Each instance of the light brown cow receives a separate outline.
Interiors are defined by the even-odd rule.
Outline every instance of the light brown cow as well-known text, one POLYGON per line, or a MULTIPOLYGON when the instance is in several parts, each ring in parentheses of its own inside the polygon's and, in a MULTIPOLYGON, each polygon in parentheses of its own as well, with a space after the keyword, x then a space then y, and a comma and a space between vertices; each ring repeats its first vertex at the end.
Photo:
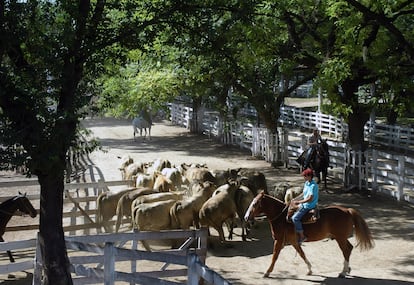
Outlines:
POLYGON ((155 191, 160 192, 166 192, 175 191, 176 189, 174 183, 168 178, 161 174, 158 174, 154 182, 154 183, 153 187, 155 191))
POLYGON ((189 166, 185 164, 182 164, 181 166, 184 172, 184 175, 186 179, 187 179, 189 183, 195 183, 209 181, 215 183, 215 179, 213 175, 207 167, 189 166))
POLYGON ((108 226, 108 222, 115 216, 118 202, 121 196, 136 189, 137 188, 128 188, 117 191, 109 191, 101 193, 98 197, 96 202, 97 206, 96 223, 104 228, 108 232, 112 232, 112 228, 108 226))
POLYGON ((171 163, 169 160, 165 159, 155 159, 153 162, 149 163, 150 165, 147 170, 147 173, 150 174, 157 172, 161 172, 163 168, 169 168, 171 167, 171 163))
POLYGON ((144 163, 141 163, 135 162, 131 164, 127 165, 122 173, 123 177, 121 178, 124 180, 135 180, 138 174, 140 173, 144 173, 146 167, 144 163))
POLYGON ((237 183, 229 183, 221 186, 217 188, 217 194, 208 199, 203 205, 199 212, 200 226, 210 226, 214 228, 219 234, 219 238, 221 242, 225 242, 224 232, 222 226, 225 221, 230 218, 234 219, 237 209, 235 201, 235 193, 239 186, 237 183))
POLYGON ((197 193, 190 197, 181 201, 179 201, 171 208, 170 213, 171 217, 175 222, 181 229, 187 229, 194 225, 197 229, 199 226, 199 212, 202 206, 211 196, 216 188, 214 184, 208 181, 200 184, 200 189, 197 193))
POLYGON ((287 189, 284 197, 284 201, 286 205, 290 204, 291 200, 292 200, 299 196, 303 193, 303 188, 300 186, 295 186, 287 189))
POLYGON ((154 186, 155 180, 159 173, 143 174, 145 173, 138 173, 136 177, 136 182, 135 186, 138 187, 144 187, 153 188, 154 186))
MULTIPOLYGON (((170 215, 170 209, 176 202, 176 200, 171 200, 161 201, 149 203, 138 204, 134 210, 133 215, 134 227, 140 231, 156 231, 173 229, 177 229, 177 225, 173 224, 170 215)), ((142 241, 145 248, 149 251, 151 250, 149 246, 146 241, 142 241)))
POLYGON ((161 172, 162 175, 171 180, 176 189, 181 189, 183 182, 183 177, 179 168, 174 167, 170 167, 168 168, 163 168, 161 172))
POLYGON ((238 169, 234 169, 230 170, 231 175, 231 179, 239 181, 241 185, 245 185, 246 186, 252 191, 255 196, 262 190, 264 190, 266 194, 267 193, 268 193, 267 181, 266 180, 265 175, 261 172, 253 170, 240 168, 238 169))
POLYGON ((117 157, 119 160, 120 158, 120 165, 118 169, 121 171, 121 176, 124 181, 125 179, 124 180, 125 174, 125 169, 126 167, 134 162, 132 158, 128 155, 123 155, 122 157, 118 156, 117 157))
MULTIPOLYGON (((235 201, 237 213, 237 215, 239 218, 241 223, 242 233, 242 240, 245 242, 249 231, 247 222, 244 219, 245 212, 246 212, 254 198, 253 192, 247 187, 243 185, 240 185, 235 194, 235 201)), ((234 223, 231 223, 229 229, 229 238, 231 241, 233 233, 234 223)), ((231 222, 233 221, 232 219, 231 222)))
POLYGON ((173 192, 167 192, 155 193, 139 197, 134 200, 131 205, 131 212, 134 212, 134 210, 138 204, 146 203, 150 203, 160 201, 170 200, 173 199, 177 201, 183 199, 186 195, 185 191, 175 191, 173 192))
POLYGON ((132 201, 141 196, 156 193, 152 188, 144 187, 139 187, 122 195, 119 199, 117 204, 116 211, 117 218, 115 226, 115 232, 118 232, 120 227, 122 224, 122 220, 124 216, 128 218, 131 218, 132 214, 131 213, 131 207, 132 201))

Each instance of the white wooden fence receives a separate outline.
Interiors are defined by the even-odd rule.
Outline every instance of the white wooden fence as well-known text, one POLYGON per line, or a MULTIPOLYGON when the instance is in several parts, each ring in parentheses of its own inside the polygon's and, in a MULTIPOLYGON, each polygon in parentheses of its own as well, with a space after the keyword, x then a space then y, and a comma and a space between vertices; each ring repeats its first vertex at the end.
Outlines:
MULTIPOLYGON (((235 122, 221 121, 218 112, 204 112, 204 115, 198 114, 198 118, 202 120, 199 124, 201 132, 226 144, 236 145, 242 148, 251 150, 252 156, 260 157, 270 162, 282 162, 287 166, 298 166, 295 161, 305 148, 308 134, 298 131, 304 128, 310 130, 316 127, 320 130, 323 136, 328 138, 328 144, 330 148, 330 169, 327 173, 342 179, 345 187, 370 188, 375 191, 387 194, 399 200, 403 200, 414 203, 414 185, 413 180, 414 164, 410 162, 413 158, 409 156, 414 147, 414 129, 391 126, 369 123, 365 128, 366 135, 371 145, 382 145, 382 148, 390 149, 388 144, 392 143, 391 149, 402 151, 405 155, 383 151, 372 148, 364 152, 352 150, 342 140, 348 134, 347 125, 339 119, 332 116, 314 112, 309 112, 292 107, 284 106, 281 110, 281 115, 280 119, 283 127, 279 129, 277 134, 271 134, 267 129, 255 127, 251 123, 239 121, 235 122)), ((182 126, 181 122, 172 120, 185 115, 175 114, 170 118, 173 124, 182 126)), ((172 112, 180 109, 175 107, 172 112)), ((184 110, 188 107, 180 106, 184 110)))
MULTIPOLYGON (((112 186, 122 186, 129 185, 132 181, 100 181, 96 182, 65 184, 65 190, 63 222, 67 243, 67 249, 76 251, 76 256, 70 256, 72 272, 80 277, 76 278, 75 284, 88 284, 95 283, 113 284, 118 280, 137 284, 199 284, 194 281, 202 278, 213 284, 218 285, 231 284, 217 273, 209 269, 205 264, 207 249, 207 230, 181 230, 157 232, 144 232, 113 234, 90 234, 96 232, 100 233, 101 229, 96 223, 96 200, 98 195, 112 186), (137 250, 137 240, 151 240, 164 239, 185 239, 186 241, 176 250, 148 252, 137 250), (152 272, 137 272, 136 267, 136 260, 159 261, 166 262, 162 269, 152 272), (115 263, 128 261, 131 263, 131 271, 126 273, 115 271, 115 263), (189 281, 176 282, 160 279, 160 277, 170 277, 173 276, 185 276, 189 281), (186 267, 181 269, 168 269, 170 263, 186 267), (132 241, 132 249, 121 248, 128 241, 132 241), (92 253, 82 257, 78 251, 86 251, 92 253), (89 267, 83 264, 99 263, 98 267, 89 267), (105 244, 104 248, 98 244, 105 244)), ((20 261, 17 257, 15 263, 0 265, 0 275, 35 268, 33 285, 41 284, 41 267, 42 261, 36 239, 25 240, 0 243, 0 252, 10 251, 33 251, 34 258, 26 258, 20 261)), ((39 186, 37 180, 25 180, 23 181, 14 181, 0 182, 0 188, 6 188, 12 193, 14 188, 18 189, 23 186, 28 189, 27 196, 35 207, 39 209, 39 186)), ((15 231, 38 231, 38 218, 34 219, 27 219, 27 224, 22 223, 17 226, 10 226, 6 228, 6 232, 15 231)), ((0 202, 10 198, 11 197, 0 197, 0 202)), ((112 225, 116 222, 112 220, 112 225)))
MULTIPOLYGON (((227 280, 205 265, 207 250, 207 239, 208 233, 206 227, 198 230, 183 230, 152 232, 141 232, 114 234, 79 236, 66 237, 66 245, 69 250, 73 250, 77 252, 76 256, 70 256, 71 270, 76 276, 73 278, 74 284, 99 284, 112 285, 119 281, 135 284, 150 284, 159 285, 163 284, 174 285, 181 284, 198 285, 201 279, 205 280, 214 285, 230 284, 227 280), (137 242, 143 240, 169 240, 172 239, 186 239, 179 249, 144 251, 137 249, 137 242), (141 261, 146 261, 146 268, 140 268, 141 261), (128 242, 132 244, 130 249, 123 247, 128 242), (125 270, 128 262, 131 270, 125 270), (153 262, 153 266, 148 269, 151 262, 153 262), (158 262, 164 263, 161 267, 158 262), (190 246, 195 243, 195 247, 190 246)), ((33 285, 40 284, 42 261, 41 256, 37 254, 33 285)))

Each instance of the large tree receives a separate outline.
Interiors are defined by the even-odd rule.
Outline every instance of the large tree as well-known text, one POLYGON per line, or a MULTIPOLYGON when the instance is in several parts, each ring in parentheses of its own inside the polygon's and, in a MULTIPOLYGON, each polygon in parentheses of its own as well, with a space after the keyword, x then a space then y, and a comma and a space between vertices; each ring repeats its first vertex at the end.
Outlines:
POLYGON ((329 38, 332 25, 324 13, 324 6, 321 2, 309 1, 303 2, 299 5, 294 1, 242 1, 237 6, 233 2, 225 6, 205 6, 199 13, 190 15, 183 28, 186 33, 184 39, 172 33, 173 43, 186 51, 182 53, 187 60, 181 62, 194 64, 194 58, 203 68, 197 69, 210 84, 212 98, 216 98, 216 106, 224 116, 231 112, 226 104, 229 89, 233 88, 232 100, 236 99, 234 111, 238 108, 237 103, 248 103, 256 108, 260 120, 271 132, 276 132, 279 113, 279 108, 285 98, 295 91, 297 87, 307 82, 316 76, 320 62, 324 59, 332 43, 329 38))
POLYGON ((369 118, 371 111, 385 102, 391 103, 387 107, 393 111, 398 108, 397 104, 407 100, 414 90, 413 74, 414 70, 413 51, 414 40, 412 30, 414 20, 412 13, 414 6, 413 1, 331 1, 327 13, 335 24, 335 49, 323 63, 318 78, 318 84, 328 91, 328 96, 331 100, 334 107, 345 119, 349 127, 349 144, 356 149, 365 148, 364 137, 364 127, 369 118), (368 89, 372 90, 369 95, 362 91, 368 89))
POLYGON ((103 63, 122 61, 124 57, 123 49, 144 48, 165 24, 168 20, 174 22, 174 11, 180 10, 183 3, 172 1, 106 1, 102 0, 56 1, 0 1, 0 112, 1 122, 0 126, 1 166, 8 167, 24 161, 28 161, 29 173, 37 177, 40 185, 40 242, 43 258, 44 284, 71 284, 70 267, 66 251, 62 221, 63 194, 66 153, 75 140, 83 108, 88 104, 93 92, 90 87, 90 79, 96 77, 103 63), (10 155, 17 144, 21 150, 21 160, 17 161, 10 155))

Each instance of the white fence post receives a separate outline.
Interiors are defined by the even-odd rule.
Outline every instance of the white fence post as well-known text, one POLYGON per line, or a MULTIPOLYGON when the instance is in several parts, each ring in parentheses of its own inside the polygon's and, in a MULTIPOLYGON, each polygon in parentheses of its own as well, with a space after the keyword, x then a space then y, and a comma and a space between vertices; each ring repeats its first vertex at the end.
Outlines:
POLYGON ((374 149, 372 151, 372 159, 371 166, 372 180, 371 187, 374 192, 376 192, 378 189, 378 183, 377 181, 378 177, 377 173, 378 157, 378 151, 374 149))
POLYGON ((287 129, 283 129, 282 132, 283 133, 282 137, 282 141, 281 143, 283 147, 282 154, 282 159, 285 163, 285 167, 288 167, 289 163, 289 155, 288 150, 289 138, 289 134, 287 129))
POLYGON ((405 157, 403 156, 398 156, 398 187, 397 200, 400 201, 403 199, 404 194, 403 194, 405 171, 405 157))

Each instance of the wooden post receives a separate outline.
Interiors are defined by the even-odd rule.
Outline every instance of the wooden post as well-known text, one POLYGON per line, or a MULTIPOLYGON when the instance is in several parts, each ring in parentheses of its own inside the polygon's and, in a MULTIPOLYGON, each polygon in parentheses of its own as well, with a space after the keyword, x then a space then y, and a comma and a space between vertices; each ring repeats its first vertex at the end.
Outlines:
POLYGON ((36 251, 34 259, 34 270, 32 282, 32 285, 39 285, 41 284, 42 276, 42 265, 43 261, 40 248, 39 237, 39 232, 37 233, 36 246, 36 251))
POLYGON ((200 261, 204 264, 205 264, 207 252, 207 244, 208 232, 208 228, 204 227, 203 227, 199 229, 198 246, 197 244, 198 249, 204 249, 206 250, 200 258, 200 261))
POLYGON ((199 283, 199 277, 197 273, 197 255, 195 254, 190 254, 188 255, 187 256, 187 267, 188 265, 187 274, 187 284, 190 285, 198 285, 199 283))
POLYGON ((105 243, 104 254, 104 285, 114 285, 115 283, 115 252, 114 243, 112 242, 107 242, 105 243))
MULTIPOLYGON (((137 260, 135 259, 133 260, 131 260, 131 273, 136 273, 137 271, 137 260)), ((136 238, 135 237, 132 241, 132 244, 131 249, 133 250, 137 250, 138 248, 138 242, 136 238)), ((133 229, 133 232, 135 233, 138 231, 135 229, 133 229)), ((131 283, 129 284, 133 285, 136 283, 131 283)))

